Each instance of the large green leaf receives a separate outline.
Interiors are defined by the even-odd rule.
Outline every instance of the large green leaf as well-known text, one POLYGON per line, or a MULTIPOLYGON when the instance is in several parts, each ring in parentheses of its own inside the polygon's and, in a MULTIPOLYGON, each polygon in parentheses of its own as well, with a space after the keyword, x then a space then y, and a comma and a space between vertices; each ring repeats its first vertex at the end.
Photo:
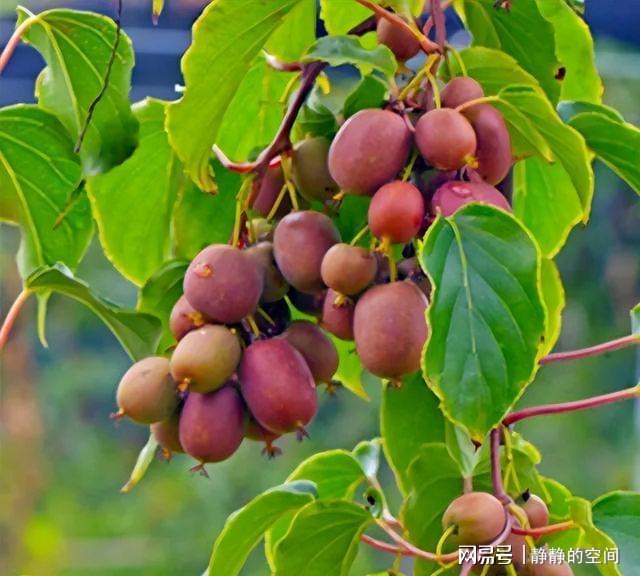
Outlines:
POLYGON ((438 405, 438 399, 430 390, 419 372, 405 380, 399 389, 388 385, 384 389, 380 414, 381 421, 380 425, 385 455, 395 475, 398 486, 405 495, 410 491, 409 466, 421 446, 426 443, 443 442, 445 438, 444 419, 438 405))
POLYGON ((78 158, 73 152, 73 144, 60 123, 54 116, 35 106, 19 105, 0 109, 0 220, 18 224, 22 229, 22 244, 19 254, 19 263, 21 274, 26 276, 39 266, 53 264, 60 260, 74 269, 82 258, 90 240, 93 228, 89 204, 83 194, 76 200, 57 227, 55 223, 80 185, 81 170, 78 158))
POLYGON ((559 66, 555 51, 555 32, 550 22, 542 16, 536 0, 522 0, 514 1, 510 10, 497 8, 494 0, 462 0, 455 5, 460 11, 467 26, 473 37, 473 45, 502 50, 511 56, 528 72, 536 78, 552 102, 557 102, 560 92, 560 84, 555 78, 559 66))
POLYGON ((326 30, 332 35, 340 35, 345 34, 355 26, 368 18, 372 15, 371 11, 355 2, 350 2, 330 0, 320 0, 320 4, 321 10, 320 15, 324 23, 326 30))
POLYGON ((275 569, 272 576, 344 576, 348 574, 356 554, 361 533, 374 521, 369 512, 362 507, 342 500, 320 500, 307 505, 297 513, 289 530, 285 536, 278 544, 275 551, 275 569))
POLYGON ((169 145, 164 127, 166 103, 153 99, 148 99, 134 106, 135 117, 140 122, 140 137, 139 144, 133 155, 124 162, 106 173, 89 178, 87 188, 104 253, 120 273, 137 285, 142 285, 161 264, 170 256, 171 244, 170 228, 174 205, 179 190, 184 184, 181 165, 169 145))
POLYGON ((313 501, 316 494, 315 486, 312 482, 299 481, 284 484, 266 491, 255 498, 245 506, 229 516, 222 531, 216 540, 211 557, 208 570, 211 575, 223 574, 227 576, 234 576, 239 574, 250 553, 263 537, 270 526, 286 513, 297 510, 313 501))
POLYGON ((441 400, 443 410, 451 420, 467 429, 473 439, 481 441, 487 432, 500 421, 521 395, 534 374, 545 326, 545 312, 540 293, 540 253, 532 238, 517 220, 508 214, 492 207, 474 204, 464 208, 448 218, 439 218, 431 227, 420 250, 421 264, 429 275, 435 288, 428 314, 431 335, 426 345, 423 360, 423 372, 431 388, 441 400))
POLYGON ((218 192, 214 194, 203 192, 191 183, 187 182, 176 204, 173 220, 173 237, 175 245, 175 252, 179 257, 191 259, 203 248, 212 243, 227 243, 231 237, 233 229, 236 206, 236 197, 241 185, 241 177, 236 173, 223 169, 220 164, 214 162, 218 192))
POLYGON ((580 99, 596 103, 601 101, 603 86, 596 67, 593 40, 588 25, 565 0, 537 0, 537 6, 542 16, 553 25, 555 32, 556 54, 565 70, 565 74, 561 84, 560 100, 573 100, 580 99))
POLYGON ((547 321, 544 340, 543 353, 550 352, 555 345, 560 335, 562 320, 562 314, 565 304, 565 293, 560 274, 555 262, 544 257, 541 262, 541 285, 543 301, 547 310, 547 321))
MULTIPOLYGON (((22 38, 34 46, 42 55, 47 65, 37 80, 36 95, 41 106, 57 115, 73 138, 78 138, 85 124, 89 108, 102 89, 112 56, 112 51, 116 41, 116 25, 113 20, 100 14, 64 9, 55 9, 39 13, 22 38)), ((104 171, 121 162, 133 152, 137 138, 137 123, 131 112, 129 100, 134 54, 130 39, 121 31, 115 56, 110 69, 107 88, 95 108, 81 148, 84 172, 88 174, 104 171)), ((25 8, 18 8, 19 24, 32 15, 25 8)))
POLYGON ((618 547, 620 555, 620 572, 626 576, 636 576, 640 574, 640 492, 614 492, 601 497, 593 503, 593 519, 596 527, 610 536, 618 547))
POLYGON ((379 45, 372 49, 365 48, 360 39, 354 36, 326 36, 317 40, 315 44, 309 49, 304 58, 307 61, 326 61, 332 66, 338 66, 348 64, 358 67, 364 75, 376 69, 390 78, 394 75, 397 65, 394 55, 389 48, 383 45, 379 45))
POLYGON ((583 135, 589 148, 594 151, 600 159, 633 188, 640 195, 640 129, 629 123, 617 121, 607 114, 597 112, 579 113, 571 119, 569 124, 583 135))
POLYGON ((94 294, 86 283, 74 277, 70 271, 64 266, 59 264, 52 267, 43 267, 36 270, 25 280, 25 288, 38 294, 54 292, 65 295, 82 303, 94 312, 107 326, 125 349, 132 359, 138 360, 154 353, 161 333, 161 322, 153 316, 121 308, 105 299, 94 294))
POLYGON ((267 0, 257 3, 253 0, 218 0, 208 5, 193 27, 193 42, 182 59, 182 69, 185 80, 185 89, 182 99, 169 108, 167 123, 170 140, 190 176, 203 189, 208 191, 216 189, 210 164, 211 148, 217 139, 218 132, 228 106, 255 58, 285 17, 302 0, 267 0))

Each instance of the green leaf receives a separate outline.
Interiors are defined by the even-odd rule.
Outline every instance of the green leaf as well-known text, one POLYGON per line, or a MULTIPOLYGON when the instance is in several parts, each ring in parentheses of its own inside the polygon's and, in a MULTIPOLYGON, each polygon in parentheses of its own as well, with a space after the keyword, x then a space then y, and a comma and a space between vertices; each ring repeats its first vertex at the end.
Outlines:
POLYGON ((540 257, 538 249, 528 233, 511 215, 489 206, 469 205, 448 218, 439 218, 428 231, 420 252, 421 265, 428 273, 435 288, 428 314, 431 335, 426 345, 423 360, 423 371, 429 385, 440 399, 445 413, 453 422, 465 428, 474 440, 482 441, 486 433, 500 421, 521 395, 535 373, 541 340, 544 332, 545 312, 539 291, 540 257))
POLYGON ((619 121, 601 113, 590 112, 577 114, 570 120, 569 125, 576 129, 585 139, 589 148, 610 168, 640 195, 640 129, 631 124, 619 121))
POLYGON ((185 80, 185 89, 182 99, 169 108, 167 123, 170 141, 185 166, 187 172, 200 188, 209 191, 216 189, 210 164, 211 148, 217 139, 219 129, 228 106, 255 58, 285 17, 302 0, 265 0, 257 4, 252 0, 218 0, 208 5, 193 27, 193 41, 182 60, 182 69, 185 80))
POLYGON ((614 540, 619 549, 620 557, 620 572, 626 576, 632 576, 640 574, 640 493, 634 492, 624 492, 620 491, 607 494, 597 499, 593 504, 593 519, 596 527, 614 540))
POLYGON ((222 531, 215 542, 208 569, 210 575, 223 574, 227 576, 234 576, 239 574, 250 553, 263 537, 266 531, 281 517, 288 512, 298 510, 313 501, 316 494, 314 483, 299 481, 284 484, 269 490, 256 497, 245 506, 229 516, 222 531))
MULTIPOLYGON (((459 54, 464 64, 468 75, 473 78, 481 84, 486 95, 496 95, 504 88, 514 85, 527 85, 535 88, 543 93, 536 78, 522 68, 514 58, 498 49, 479 47, 473 47, 462 50, 459 54)), ((453 77, 463 74, 457 59, 451 59, 450 65, 453 77)), ((448 73, 446 67, 442 67, 441 74, 446 82, 452 77, 448 73)))
POLYGON ((362 109, 375 108, 381 108, 384 102, 387 92, 387 88, 383 81, 374 75, 363 76, 356 88, 347 96, 344 102, 343 113, 344 117, 348 118, 362 109))
POLYGON ((372 14, 370 10, 354 2, 350 2, 330 0, 320 0, 320 5, 321 9, 320 16, 324 22, 326 30, 332 35, 342 35, 347 33, 355 26, 361 22, 369 18, 372 14))
POLYGON ((361 466, 364 473, 367 478, 375 478, 378 473, 380 461, 381 443, 381 439, 376 439, 369 441, 362 441, 356 446, 352 452, 354 457, 355 457, 361 466))
POLYGON ((555 78, 559 65, 555 52, 555 31, 550 22, 542 16, 536 0, 521 0, 513 2, 510 10, 495 8, 495 0, 462 0, 456 6, 473 37, 473 46, 483 46, 489 48, 500 49, 514 58, 521 67, 536 78, 552 102, 557 102, 560 92, 560 84, 555 78))
POLYGON ((372 516, 362 507, 346 501, 327 501, 321 500, 308 504, 297 513, 289 530, 285 536, 278 544, 275 551, 275 565, 274 576, 344 576, 348 574, 357 552, 360 536, 373 520, 372 516))
POLYGON ((478 463, 481 455, 465 430, 449 421, 445 421, 445 439, 446 445, 451 457, 455 460, 459 467, 462 477, 467 478, 471 478, 478 463))
POLYGON ((287 61, 295 61, 300 59, 316 38, 317 5, 316 0, 301 0, 293 7, 281 26, 279 26, 270 38, 266 45, 267 52, 287 61))
POLYGON ((150 432, 148 441, 141 450, 128 480, 120 491, 123 493, 128 493, 141 481, 155 457, 157 449, 159 445, 154 435, 150 432))
POLYGON ((559 271, 555 263, 547 258, 543 258, 541 262, 541 282, 542 296, 547 312, 547 321, 542 352, 543 355, 551 351, 555 345, 560 335, 562 319, 562 313, 565 306, 565 294, 564 289, 559 271))
POLYGON ((288 483, 295 480, 309 480, 317 485, 318 498, 325 499, 352 498, 357 488, 365 479, 365 473, 358 459, 349 451, 337 449, 316 454, 301 463, 290 475, 287 479, 288 483))
POLYGON ((202 248, 213 243, 227 243, 231 236, 234 224, 236 204, 236 196, 240 188, 242 180, 239 174, 223 169, 219 163, 214 162, 218 188, 217 194, 203 192, 191 183, 187 183, 176 204, 173 219, 173 232, 176 255, 182 258, 192 259, 202 248))
POLYGON ((565 0, 537 0, 537 6, 543 17, 553 25, 555 32, 556 54, 566 72, 561 84, 560 100, 567 100, 580 99, 596 103, 601 101, 603 90, 603 86, 596 67, 593 39, 588 26, 585 22, 565 0))
POLYGON ((106 173, 89 178, 87 188, 104 253, 118 271, 133 283, 141 286, 170 255, 170 231, 172 215, 177 195, 184 182, 181 165, 170 147, 164 127, 166 103, 153 99, 147 99, 133 107, 135 116, 140 125, 140 140, 137 149, 127 160, 106 173))
POLYGON ((398 486, 405 496, 410 490, 409 466, 421 446, 426 443, 441 442, 445 441, 445 430, 444 419, 438 405, 438 398, 429 390, 420 373, 416 373, 405 380, 400 388, 385 385, 380 413, 381 421, 380 425, 385 455, 395 475, 398 486))
MULTIPOLYGON (((404 503, 401 513, 400 519, 408 532, 410 541, 415 545, 425 550, 435 550, 442 533, 442 516, 449 504, 462 493, 462 479, 458 464, 451 456, 445 444, 424 444, 415 454, 415 458, 407 471, 412 489, 404 503)), ((429 575, 435 566, 433 562, 416 561, 415 576, 429 575)))
POLYGON ((123 309, 105 299, 94 294, 86 283, 72 276, 72 272, 60 263, 52 267, 43 267, 34 271, 25 281, 25 287, 29 290, 39 294, 53 292, 59 293, 74 299, 82 303, 90 309, 105 323, 133 360, 138 360, 155 353, 161 330, 161 324, 159 320, 152 316, 134 311, 123 309))
POLYGON ((93 228, 89 204, 83 194, 75 201, 60 224, 56 226, 57 219, 67 207, 68 200, 80 186, 81 172, 79 161, 73 150, 73 144, 60 123, 54 116, 35 106, 19 105, 0 109, 0 221, 6 221, 19 225, 22 230, 22 244, 19 254, 20 273, 25 277, 38 267, 62 261, 71 268, 75 268, 82 258, 91 239, 93 228))
POLYGON ((303 61, 326 61, 332 66, 350 64, 359 68, 364 76, 374 70, 378 70, 388 77, 393 77, 397 66, 394 55, 388 47, 380 45, 372 49, 365 48, 357 36, 326 36, 317 40, 304 57, 303 61))
POLYGON ((154 315, 161 320, 163 328, 162 337, 158 345, 158 351, 163 352, 176 342, 169 328, 169 319, 172 308, 183 292, 183 278, 189 263, 187 260, 170 260, 162 265, 149 279, 140 290, 137 305, 137 311, 154 315))
POLYGON ((578 114, 592 112, 604 115, 616 122, 623 123, 625 118, 614 108, 604 105, 581 101, 563 101, 558 104, 557 109, 559 115, 565 123, 569 123, 572 118, 578 114))
MULTIPOLYGON (((103 88, 104 80, 112 58, 112 52, 117 38, 116 25, 112 19, 99 14, 66 9, 54 9, 38 14, 22 37, 42 54, 47 66, 38 77, 36 95, 41 106, 57 115, 74 139, 78 138, 85 123, 89 107, 103 88)), ((96 106, 80 152, 85 175, 104 171, 120 163, 132 153, 137 141, 137 123, 130 109, 129 95, 134 57, 132 45, 126 34, 121 30, 116 53, 111 66, 107 88, 96 106)), ((18 25, 32 16, 25 8, 18 8, 18 25)))
POLYGON ((339 364, 338 369, 334 375, 334 379, 340 382, 343 386, 356 395, 363 399, 368 401, 370 399, 363 385, 363 368, 359 358, 355 352, 355 348, 352 342, 344 341, 329 334, 336 347, 339 357, 339 364))

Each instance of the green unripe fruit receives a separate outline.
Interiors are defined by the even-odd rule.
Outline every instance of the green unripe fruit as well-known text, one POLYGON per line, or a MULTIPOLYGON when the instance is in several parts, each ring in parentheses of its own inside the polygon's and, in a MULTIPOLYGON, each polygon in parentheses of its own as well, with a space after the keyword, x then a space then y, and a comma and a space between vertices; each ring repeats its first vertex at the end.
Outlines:
POLYGON ((274 302, 283 298, 288 291, 289 287, 286 281, 276 266, 273 256, 273 243, 265 241, 248 248, 246 252, 257 264, 263 273, 263 291, 261 297, 261 302, 274 302))
POLYGON ((217 325, 208 325, 189 333, 178 343, 171 359, 171 374, 176 381, 187 386, 190 391, 202 393, 211 392, 221 387, 234 373, 240 361, 241 355, 241 347, 238 337, 225 327, 217 325))
POLYGON ((340 243, 331 247, 324 256, 321 267, 321 273, 324 283, 338 293, 346 295, 354 295, 360 293, 374 281, 378 267, 377 260, 374 254, 361 247, 340 243))
POLYGON ((521 506, 528 518, 530 526, 533 528, 540 528, 549 524, 549 511, 547 505, 541 498, 536 495, 531 494, 526 497, 524 502, 521 506))
POLYGON ((328 155, 331 142, 325 137, 311 137, 296 143, 292 152, 292 179, 297 189, 303 197, 310 201, 315 200, 323 202, 331 199, 339 188, 331 176, 328 166, 328 155))
POLYGON ((244 437, 245 427, 245 410, 240 395, 234 387, 228 386, 209 394, 190 393, 185 402, 180 419, 180 441, 186 453, 202 463, 219 462, 227 459, 238 449, 244 437))
POLYGON ((495 540, 505 527, 506 515, 505 509, 501 502, 491 494, 482 492, 470 492, 455 499, 446 510, 443 517, 443 526, 445 530, 455 525, 454 534, 457 538, 457 542, 462 545, 479 545, 488 544, 495 540))
POLYGON ((316 383, 322 382, 326 383, 330 382, 338 368, 339 359, 337 349, 331 340, 319 326, 306 321, 295 321, 280 336, 302 354, 309 368, 316 383))
POLYGON ((120 411, 115 416, 127 416, 139 424, 150 424, 164 420, 170 416, 177 408, 179 400, 175 384, 170 375, 169 360, 163 357, 153 356, 142 360, 131 366, 121 379, 117 391, 117 403, 120 411))

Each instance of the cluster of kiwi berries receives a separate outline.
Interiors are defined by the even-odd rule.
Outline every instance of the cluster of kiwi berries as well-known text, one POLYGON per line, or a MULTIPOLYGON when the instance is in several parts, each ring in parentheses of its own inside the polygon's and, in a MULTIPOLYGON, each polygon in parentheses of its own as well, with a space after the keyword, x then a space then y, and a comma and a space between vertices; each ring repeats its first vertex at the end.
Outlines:
POLYGON ((366 371, 394 383, 419 369, 421 353, 429 331, 425 317, 430 290, 428 279, 418 265, 413 242, 423 234, 438 214, 448 216, 469 202, 484 202, 510 211, 509 202, 495 186, 506 178, 512 163, 510 136, 500 113, 488 104, 471 102, 483 97, 482 87, 468 76, 451 79, 438 98, 426 97, 424 105, 407 106, 393 101, 384 109, 363 109, 346 120, 332 140, 319 136, 302 139, 255 180, 250 198, 251 218, 246 219, 238 244, 206 246, 192 261, 184 278, 184 293, 172 311, 170 325, 177 342, 170 359, 152 356, 137 363, 123 376, 117 392, 118 414, 149 425, 165 453, 186 452, 202 464, 223 461, 235 452, 244 438, 263 441, 270 456, 279 453, 272 441, 284 434, 295 432, 301 438, 318 408, 316 384, 331 383, 339 363, 336 348, 327 332, 340 339, 355 342, 355 350, 366 371), (368 209, 369 246, 359 245, 361 235, 344 243, 332 217, 339 211, 343 196, 348 194, 371 197, 368 209), (291 321, 292 307, 316 318, 316 322, 291 321), (397 265, 393 254, 402 251, 403 258, 397 265))
MULTIPOLYGON (((469 492, 455 499, 445 511, 442 522, 444 530, 449 531, 450 535, 446 542, 453 547, 491 545, 500 537, 505 528, 508 514, 512 514, 513 524, 516 528, 538 529, 549 525, 549 511, 545 503, 539 496, 526 492, 518 500, 507 507, 493 495, 485 492, 469 492)), ((509 569, 513 567, 520 576, 573 576, 573 571, 567 563, 553 563, 533 564, 529 556, 529 544, 525 536, 512 531, 500 544, 511 547, 511 566, 494 564, 489 570, 487 574, 496 575, 510 574, 509 569)), ((486 567, 486 560, 484 565, 478 565, 473 568, 474 573, 481 573, 486 567)))

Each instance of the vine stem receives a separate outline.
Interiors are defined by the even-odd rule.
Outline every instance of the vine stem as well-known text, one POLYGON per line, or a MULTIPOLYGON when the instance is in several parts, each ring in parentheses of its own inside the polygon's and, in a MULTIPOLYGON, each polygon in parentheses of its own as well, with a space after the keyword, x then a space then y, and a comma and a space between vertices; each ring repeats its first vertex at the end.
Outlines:
POLYGON ((401 554, 417 557, 431 561, 440 562, 447 562, 452 561, 458 558, 458 551, 440 556, 432 552, 425 551, 415 546, 406 540, 391 527, 388 523, 383 520, 378 520, 377 523, 380 528, 385 531, 398 546, 401 554))
POLYGON ((419 43, 421 48, 425 53, 430 54, 433 52, 440 52, 441 50, 440 46, 429 39, 418 30, 415 29, 402 19, 400 16, 385 9, 371 0, 354 0, 358 3, 372 11, 375 15, 385 19, 397 27, 401 28, 415 36, 419 43))
POLYGON ((586 348, 571 351, 552 353, 547 355, 539 360, 539 364, 543 365, 555 362, 585 358, 599 355, 631 346, 640 344, 640 335, 633 334, 627 336, 586 348))
POLYGON ((435 31, 436 41, 441 51, 444 51, 446 40, 446 30, 444 12, 441 0, 430 0, 431 8, 431 16, 433 20, 435 31))
POLYGON ((28 18, 19 25, 14 31, 4 48, 0 54, 0 75, 8 63, 20 42, 24 34, 38 19, 40 15, 32 14, 28 18))
POLYGON ((0 351, 2 351, 8 340, 11 331, 24 305, 31 294, 30 290, 23 289, 18 295, 11 306, 3 323, 0 329, 0 351))
POLYGON ((545 405, 529 408, 514 412, 506 416, 502 423, 506 426, 510 426, 515 423, 532 417, 573 412, 606 405, 612 403, 640 397, 640 384, 636 386, 620 391, 572 402, 545 405))
POLYGON ((491 471, 492 484, 494 496, 502 502, 503 504, 508 505, 511 501, 504 488, 500 458, 500 442, 501 428, 495 428, 491 430, 490 437, 490 449, 491 471))
POLYGON ((567 521, 565 522, 549 525, 538 528, 522 528, 515 526, 512 529, 512 533, 519 535, 528 536, 536 539, 546 535, 564 531, 574 528, 577 525, 572 521, 567 521))

